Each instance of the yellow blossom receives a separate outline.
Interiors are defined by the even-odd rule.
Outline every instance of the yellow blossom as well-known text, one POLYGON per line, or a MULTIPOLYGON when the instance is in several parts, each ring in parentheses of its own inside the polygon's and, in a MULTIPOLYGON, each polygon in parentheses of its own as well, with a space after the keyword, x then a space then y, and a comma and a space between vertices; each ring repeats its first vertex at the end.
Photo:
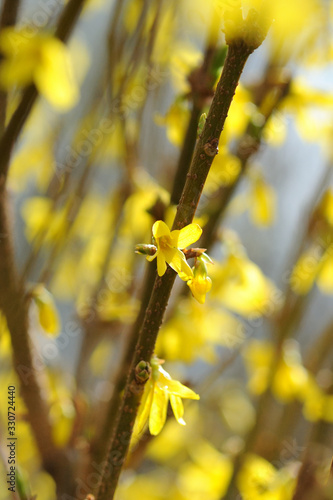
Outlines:
POLYGON ((258 227, 269 227, 274 221, 276 210, 276 194, 273 188, 264 180, 260 174, 256 172, 252 172, 249 178, 251 185, 249 192, 237 196, 233 201, 230 209, 231 213, 238 215, 248 209, 251 221, 258 227))
POLYGON ((189 450, 191 459, 180 466, 178 481, 182 492, 187 492, 184 498, 193 500, 210 499, 217 499, 223 497, 228 487, 232 473, 232 460, 217 450, 207 440, 193 440, 189 450))
POLYGON ((160 360, 156 359, 151 359, 152 374, 145 387, 142 400, 137 417, 135 432, 140 433, 143 429, 148 419, 149 421, 149 430, 152 435, 158 435, 162 429, 166 420, 167 410, 169 399, 176 420, 182 425, 186 425, 183 419, 184 410, 181 398, 193 399, 197 400, 201 398, 196 393, 179 382, 171 379, 171 376, 160 366, 160 360))
MULTIPOLYGON (((308 389, 309 378, 307 370, 303 367, 298 345, 295 341, 286 341, 283 346, 282 356, 277 366, 272 383, 272 390, 276 398, 285 403, 289 402, 296 399, 303 401, 307 393, 308 389)), ((245 350, 245 359, 248 370, 250 374, 249 387, 253 393, 260 394, 266 390, 269 379, 269 373, 274 357, 274 347, 270 342, 266 341, 252 340, 245 350)))
POLYGON ((39 316, 39 321, 44 331, 50 334, 55 335, 59 334, 60 326, 60 322, 56 307, 55 306, 52 296, 41 283, 34 288, 32 292, 33 298, 37 307, 39 316))
POLYGON ((232 348, 241 344, 244 340, 244 332, 241 323, 232 315, 221 308, 211 307, 207 306, 204 308, 196 301, 187 298, 179 301, 176 314, 163 324, 157 340, 156 351, 162 358, 166 357, 170 361, 183 361, 186 363, 190 363, 199 358, 211 363, 217 362, 216 346, 221 345, 232 348))
POLYGON ((328 224, 333 227, 333 188, 329 188, 331 189, 326 190, 321 200, 318 208, 319 208, 320 215, 324 217, 328 224))
POLYGON ((187 283, 194 297, 199 303, 204 304, 205 302, 205 298, 206 294, 210 291, 212 285, 212 281, 211 280, 208 276, 204 277, 204 276, 199 275, 195 277, 194 277, 187 281, 187 283))
POLYGON ((180 251, 199 239, 203 230, 196 224, 190 224, 180 230, 175 230, 171 231, 163 221, 158 221, 154 223, 152 231, 153 233, 153 237, 156 243, 157 249, 156 253, 152 256, 147 256, 147 260, 151 261, 157 257, 157 268, 159 276, 163 276, 167 268, 166 264, 167 264, 178 273, 181 278, 186 281, 194 275, 190 267, 187 263, 184 254, 180 251))
POLYGON ((214 159, 205 187, 205 192, 209 194, 215 191, 221 186, 227 186, 231 185, 235 182, 239 175, 241 170, 241 163, 240 159, 233 155, 229 153, 226 147, 222 145, 223 146, 219 146, 219 153, 214 159))
POLYGON ((287 500, 292 498, 293 491, 295 483, 295 478, 287 468, 283 468, 278 470, 271 464, 263 458, 257 455, 249 454, 246 459, 238 478, 238 484, 243 500, 253 500, 257 499, 268 500, 278 500, 282 499, 287 500))
POLYGON ((214 276, 214 294, 226 307, 235 312, 247 317, 270 314, 280 306, 281 298, 280 294, 271 281, 264 276, 259 267, 249 260, 246 256, 230 254, 226 260, 214 276))
POLYGON ((329 294, 333 294, 333 247, 332 243, 323 253, 323 250, 319 244, 314 243, 299 258, 292 272, 290 280, 291 287, 296 294, 305 295, 311 290, 316 280, 319 289, 324 293, 329 294))
POLYGON ((212 284, 212 280, 208 277, 205 262, 206 258, 204 253, 204 256, 199 257, 193 269, 193 278, 188 279, 187 283, 195 299, 201 304, 205 303, 206 294, 210 291, 212 284))
POLYGON ((155 121, 158 125, 166 127, 166 133, 169 140, 172 144, 178 147, 182 145, 184 139, 186 128, 188 124, 190 114, 189 110, 184 101, 178 100, 173 104, 172 104, 165 116, 156 115, 155 121))
POLYGON ((50 104, 61 111, 66 111, 77 103, 79 96, 79 91, 73 75, 72 63, 69 51, 65 44, 50 34, 45 33, 32 35, 27 29, 15 30, 10 27, 2 31, 0 38, 0 48, 4 56, 0 69, 0 85, 7 90, 15 86, 24 87, 33 83, 43 97, 48 100, 50 104))

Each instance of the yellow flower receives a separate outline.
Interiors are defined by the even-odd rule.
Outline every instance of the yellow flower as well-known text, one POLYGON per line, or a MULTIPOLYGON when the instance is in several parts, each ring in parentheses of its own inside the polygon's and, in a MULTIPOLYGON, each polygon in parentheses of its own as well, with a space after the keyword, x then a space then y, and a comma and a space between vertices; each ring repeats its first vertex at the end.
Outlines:
POLYGON ((140 434, 149 418, 149 430, 152 435, 158 435, 165 424, 169 399, 176 420, 182 425, 187 425, 183 419, 184 410, 181 398, 193 399, 197 400, 201 398, 196 393, 179 382, 171 379, 171 376, 161 367, 160 360, 156 358, 151 360, 152 374, 146 385, 136 421, 135 432, 140 434))
POLYGON ((187 281, 187 285, 188 285, 194 297, 199 303, 204 304, 206 295, 210 290, 212 285, 212 281, 207 274, 207 269, 204 260, 208 260, 203 256, 197 259, 195 266, 193 269, 193 278, 191 278, 187 281))
POLYGON ((69 51, 65 44, 50 34, 40 34, 32 35, 26 28, 19 31, 9 28, 0 33, 0 48, 4 56, 0 69, 0 85, 7 90, 14 86, 23 87, 34 83, 40 93, 56 108, 62 111, 66 111, 77 103, 79 95, 79 91, 73 76, 73 69, 69 51))
POLYGON ((212 281, 211 280, 208 276, 204 277, 204 276, 199 275, 196 277, 194 277, 190 279, 187 283, 194 297, 199 303, 204 304, 205 302, 205 298, 206 294, 210 291, 212 285, 212 281))
POLYGON ((252 0, 246 5, 242 0, 236 0, 229 2, 222 0, 221 5, 222 10, 223 28, 225 35, 226 41, 228 45, 237 40, 243 40, 247 46, 253 50, 260 46, 266 36, 268 30, 273 19, 267 5, 268 2, 259 0, 252 0), (246 16, 246 6, 248 10, 246 16))
POLYGON ((166 264, 170 264, 168 265, 177 272, 181 279, 186 281, 194 275, 189 265, 187 264, 185 256, 181 250, 198 240, 201 236, 202 230, 198 224, 190 224, 180 230, 175 230, 171 231, 163 221, 158 221, 154 223, 152 230, 154 239, 156 243, 157 249, 156 253, 152 256, 147 256, 147 260, 151 261, 157 256, 157 268, 159 276, 163 276, 167 268, 166 264))

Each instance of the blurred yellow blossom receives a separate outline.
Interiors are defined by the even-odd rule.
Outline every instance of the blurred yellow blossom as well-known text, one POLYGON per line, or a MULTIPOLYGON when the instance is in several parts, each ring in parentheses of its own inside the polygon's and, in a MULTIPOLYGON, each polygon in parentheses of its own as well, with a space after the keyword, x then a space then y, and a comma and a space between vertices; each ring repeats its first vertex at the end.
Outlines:
POLYGON ((176 313, 170 320, 163 324, 157 340, 156 351, 161 357, 165 357, 169 360, 181 360, 187 363, 193 362, 196 358, 201 358, 209 362, 215 362, 217 358, 216 346, 221 345, 232 348, 242 343, 244 339, 244 332, 241 323, 233 316, 222 309, 214 307, 207 306, 203 308, 195 301, 188 299, 183 299, 178 305, 176 313))
POLYGON ((220 266, 216 266, 216 272, 212 273, 214 285, 212 291, 213 296, 220 300, 223 305, 229 309, 246 317, 266 315, 271 313, 278 309, 281 303, 281 295, 270 280, 266 278, 258 266, 252 262, 244 255, 238 255, 230 254, 224 262, 220 266))
POLYGON ((315 282, 323 293, 329 294, 333 294, 333 244, 329 245, 325 251, 320 244, 313 243, 299 258, 292 272, 290 280, 291 287, 295 293, 302 295, 309 293, 315 282))
POLYGON ((273 188, 268 184, 260 177, 254 180, 251 194, 252 208, 250 208, 250 215, 253 221, 256 225, 265 227, 271 225, 274 220, 275 215, 276 211, 276 194, 273 188))
POLYGON ((141 169, 137 169, 134 173, 133 180, 135 188, 133 193, 126 200, 124 208, 124 220, 120 230, 121 237, 125 236, 134 238, 137 240, 146 237, 151 230, 152 218, 150 212, 153 206, 157 203, 161 203, 164 205, 169 205, 169 195, 167 191, 158 185, 154 179, 141 169))
POLYGON ((24 87, 30 84, 34 83, 41 94, 57 109, 61 111, 66 111, 75 105, 79 98, 79 90, 73 75, 72 64, 69 51, 65 44, 50 34, 45 33, 32 35, 27 29, 16 30, 7 27, 0 35, 0 47, 5 57, 0 66, 0 85, 6 89, 10 89, 14 86, 24 87))
POLYGON ((207 441, 203 439, 199 439, 194 441, 190 447, 190 453, 191 461, 187 461, 180 467, 178 481, 180 488, 185 494, 185 499, 197 500, 206 499, 217 500, 225 495, 232 472, 232 465, 231 460, 216 449, 207 441))
POLYGON ((135 433, 137 434, 142 431, 148 419, 149 422, 149 430, 152 435, 156 435, 160 433, 165 423, 166 419, 168 403, 170 398, 171 406, 176 419, 181 425, 185 425, 183 418, 184 410, 181 398, 194 399, 200 399, 199 395, 179 382, 171 379, 171 376, 161 367, 160 360, 154 357, 151 361, 152 372, 150 378, 146 384, 143 396, 135 425, 135 433))
MULTIPOLYGON (((171 55, 170 65, 172 80, 176 89, 177 93, 182 95, 187 94, 190 90, 190 85, 187 79, 192 70, 196 68, 199 65, 202 58, 202 53, 191 45, 182 41, 182 43, 176 43, 171 55)), ((182 100, 177 100, 176 104, 182 105, 182 100)))
POLYGON ((9 357, 11 353, 11 341, 6 319, 2 312, 0 312, 0 349, 1 357, 3 357, 9 359, 9 357))
POLYGON ((324 193, 319 204, 318 209, 320 213, 326 220, 328 224, 332 227, 333 227, 333 188, 328 188, 324 193))
POLYGON ((282 113, 274 112, 270 117, 266 123, 264 127, 262 135, 263 135, 264 142, 269 144, 270 146, 277 147, 281 146, 284 142, 287 136, 287 122, 286 118, 282 113))
POLYGON ((314 284, 316 278, 319 270, 320 252, 316 244, 312 244, 307 250, 302 253, 295 265, 292 271, 290 279, 290 285, 292 289, 295 293, 303 295, 308 293, 311 289, 314 284))
POLYGON ((283 346, 283 355, 277 367, 273 382, 272 389, 276 397, 285 403, 289 402, 295 399, 301 400, 307 388, 308 380, 308 373, 302 364, 302 360, 300 354, 298 344, 292 340, 286 340, 283 346))
POLYGON ((169 140, 172 144, 178 147, 182 145, 184 138, 190 115, 190 112, 186 104, 183 100, 178 99, 175 103, 171 105, 165 116, 157 115, 155 117, 155 121, 158 125, 166 127, 166 133, 169 140))
POLYGON ((223 419, 233 433, 235 433, 240 436, 244 436, 251 428, 255 421, 256 416, 254 407, 251 402, 249 396, 236 384, 231 382, 224 385, 223 392, 223 396, 219 405, 223 419))
POLYGON ((72 398, 72 393, 71 380, 68 376, 65 381, 61 373, 54 372, 50 372, 48 379, 50 388, 49 393, 49 402, 50 408, 49 413, 52 424, 52 430, 54 442, 58 446, 64 446, 67 444, 72 432, 73 422, 76 414, 74 404, 72 398))
POLYGON ((209 174, 207 180, 205 187, 205 193, 210 193, 217 190, 221 186, 226 186, 231 185, 235 182, 239 175, 241 171, 241 163, 240 159, 233 155, 227 152, 226 148, 219 146, 219 153, 215 157, 209 174))
POLYGON ((52 296, 48 290, 41 284, 34 286, 31 292, 34 301, 37 307, 38 311, 39 320, 40 324, 44 331, 52 335, 58 335, 60 328, 60 322, 57 310, 52 296))
POLYGON ((251 392, 255 394, 261 394, 266 390, 267 386, 270 366, 273 360, 273 356, 274 352, 272 343, 268 341, 261 341, 256 339, 249 342, 246 346, 243 352, 245 362, 249 375, 248 385, 251 392))
POLYGON ((238 195, 232 202, 230 208, 231 213, 237 215, 248 209, 248 211, 252 222, 259 227, 266 227, 272 225, 275 218, 277 201, 276 198, 276 194, 274 190, 263 178, 259 172, 253 172, 249 174, 250 188, 248 192, 238 195))
MULTIPOLYGON (((273 377, 272 390, 275 396, 282 402, 286 403, 296 399, 303 402, 309 388, 309 376, 307 370, 303 367, 298 345, 295 341, 288 340, 283 345, 282 356, 278 363, 273 377)), ((246 347, 244 351, 245 362, 250 376, 249 381, 249 388, 253 393, 260 394, 266 390, 269 379, 269 375, 274 357, 274 348, 272 343, 266 341, 252 340, 246 347)))
POLYGON ((50 244, 56 240, 58 241, 64 237, 67 224, 66 211, 66 207, 61 207, 57 210, 54 210, 53 203, 50 198, 39 196, 35 196, 25 200, 22 207, 22 215, 26 225, 25 230, 27 239, 30 241, 34 240, 36 236, 42 233, 45 234, 45 243, 50 244))
POLYGON ((264 0, 253 0, 247 1, 237 0, 230 2, 227 0, 221 0, 220 4, 222 8, 223 16, 223 30, 225 34, 227 45, 241 40, 246 44, 249 49, 253 50, 260 46, 266 36, 268 30, 273 20, 271 13, 267 7, 267 2, 264 0))
POLYGON ((238 476, 238 484, 243 500, 292 500, 295 483, 295 479, 290 472, 285 469, 278 470, 271 464, 263 458, 257 455, 249 454, 246 458, 245 462, 238 476))
POLYGON ((27 181, 33 178, 37 179, 38 188, 45 189, 54 174, 56 168, 56 164, 52 148, 52 144, 51 140, 55 139, 50 137, 50 140, 39 141, 35 143, 29 143, 21 148, 15 155, 11 164, 10 175, 11 186, 15 189, 22 190, 26 187, 27 181))

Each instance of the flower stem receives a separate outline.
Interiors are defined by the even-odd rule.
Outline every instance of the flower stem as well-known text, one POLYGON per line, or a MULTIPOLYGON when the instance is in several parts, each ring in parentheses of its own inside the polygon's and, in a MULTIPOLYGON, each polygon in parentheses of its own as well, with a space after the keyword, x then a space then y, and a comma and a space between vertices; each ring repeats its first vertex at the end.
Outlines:
MULTIPOLYGON (((136 367, 141 360, 149 362, 154 350, 157 336, 171 292, 176 275, 169 267, 162 277, 156 277, 153 291, 140 331, 130 371, 127 380, 122 404, 119 410, 118 424, 113 434, 110 445, 101 485, 97 496, 97 500, 112 500, 114 496, 121 470, 127 453, 136 416, 145 384, 138 382, 136 378, 136 367)), ((230 45, 221 77, 202 133, 198 141, 174 222, 173 229, 179 229, 192 222, 211 164, 217 152, 218 141, 244 66, 247 59, 252 51, 244 42, 239 41, 230 45)))

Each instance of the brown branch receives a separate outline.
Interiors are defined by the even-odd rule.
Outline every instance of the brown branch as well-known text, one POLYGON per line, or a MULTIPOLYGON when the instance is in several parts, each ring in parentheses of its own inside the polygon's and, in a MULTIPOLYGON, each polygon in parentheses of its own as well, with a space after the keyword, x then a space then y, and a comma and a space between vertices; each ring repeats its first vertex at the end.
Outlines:
POLYGON ((121 395, 126 383, 137 341, 141 325, 142 325, 149 302, 152 293, 154 280, 156 275, 156 266, 148 263, 147 266, 140 308, 137 318, 130 331, 122 358, 119 371, 117 374, 110 403, 108 405, 107 414, 105 420, 100 428, 101 430, 97 435, 92 445, 92 457, 95 462, 100 463, 105 455, 108 443, 118 422, 117 419, 117 411, 121 404, 121 395))
POLYGON ((260 91, 257 91, 257 105, 260 111, 260 106, 268 95, 274 95, 270 107, 263 112, 263 122, 259 126, 253 123, 252 118, 250 119, 244 134, 240 139, 236 148, 235 155, 240 160, 241 168, 236 180, 232 184, 220 187, 213 196, 206 209, 208 217, 208 221, 205 227, 205 231, 200 243, 207 248, 211 247, 215 240, 217 231, 222 219, 226 212, 226 209, 232 197, 236 191, 243 176, 247 170, 250 160, 258 151, 260 147, 262 139, 262 135, 268 121, 281 102, 288 95, 290 84, 290 79, 288 75, 286 76, 284 69, 280 71, 281 77, 275 68, 269 68, 264 81, 259 85, 260 91), (275 77, 276 81, 272 79, 272 72, 275 77))
MULTIPOLYGON (((98 493, 98 500, 113 500, 119 477, 128 449, 134 423, 144 386, 137 376, 137 365, 143 361, 149 362, 154 350, 156 340, 176 275, 169 267, 163 277, 156 277, 152 294, 139 335, 129 375, 127 379, 124 396, 117 420, 118 424, 115 430, 111 441, 101 486, 98 493)), ((218 142, 241 74, 246 61, 253 49, 249 48, 244 42, 239 41, 230 45, 224 67, 206 122, 205 126, 197 145, 173 226, 174 229, 179 229, 192 222, 212 161, 217 152, 218 142)))
POLYGON ((70 488, 70 470, 66 456, 54 446, 48 414, 48 407, 42 395, 40 380, 42 376, 42 368, 39 361, 38 370, 35 364, 37 360, 33 358, 30 338, 28 334, 29 327, 28 320, 28 304, 24 290, 18 283, 13 256, 13 249, 7 211, 5 186, 3 180, 0 187, 0 307, 5 315, 10 333, 13 352, 13 364, 20 381, 20 392, 28 412, 28 419, 39 451, 42 459, 43 467, 52 475, 59 487, 60 493, 62 484, 66 489, 70 488))

